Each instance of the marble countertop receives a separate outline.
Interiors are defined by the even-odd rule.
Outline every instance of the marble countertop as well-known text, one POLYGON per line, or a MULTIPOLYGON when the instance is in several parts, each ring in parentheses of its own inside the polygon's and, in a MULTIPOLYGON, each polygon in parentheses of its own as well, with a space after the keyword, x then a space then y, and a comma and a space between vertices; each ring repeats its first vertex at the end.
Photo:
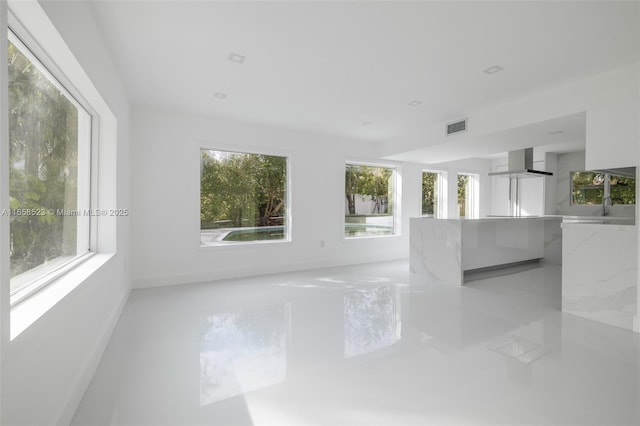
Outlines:
POLYGON ((562 220, 562 216, 489 216, 482 218, 476 218, 472 219, 468 218, 443 218, 421 217, 413 218, 416 219, 424 219, 437 220, 459 222, 471 222, 490 221, 494 221, 527 220, 562 220))
POLYGON ((564 229, 582 229, 605 230, 616 230, 631 231, 635 232, 636 228, 636 224, 622 224, 608 223, 586 222, 565 222, 560 225, 564 229))
POLYGON ((550 215, 543 216, 487 216, 486 218, 472 219, 462 219, 465 220, 470 220, 468 221, 477 220, 518 220, 527 219, 532 220, 530 219, 541 220, 562 220, 563 218, 562 216, 550 215))
POLYGON ((635 221, 635 217, 607 216, 588 216, 566 215, 545 215, 543 216, 489 216, 484 218, 470 219, 465 218, 451 219, 423 218, 426 219, 433 219, 438 220, 467 222, 482 221, 500 221, 521 220, 525 219, 530 220, 562 220, 562 228, 566 229, 575 228, 575 229, 588 227, 592 229, 609 229, 632 230, 636 229, 635 221))
POLYGON ((585 229, 583 228, 596 229, 623 230, 636 230, 635 217, 607 216, 564 216, 562 226, 563 229, 585 229))
POLYGON ((557 219, 561 219, 566 221, 597 220, 620 221, 633 221, 635 217, 631 216, 595 216, 573 215, 563 215, 557 214, 559 215, 528 216, 493 216, 489 215, 487 219, 510 218, 517 219, 524 218, 557 219))
POLYGON ((596 216, 571 215, 549 215, 552 216, 560 217, 566 220, 606 220, 619 221, 634 220, 634 216, 604 216, 600 215, 596 216))

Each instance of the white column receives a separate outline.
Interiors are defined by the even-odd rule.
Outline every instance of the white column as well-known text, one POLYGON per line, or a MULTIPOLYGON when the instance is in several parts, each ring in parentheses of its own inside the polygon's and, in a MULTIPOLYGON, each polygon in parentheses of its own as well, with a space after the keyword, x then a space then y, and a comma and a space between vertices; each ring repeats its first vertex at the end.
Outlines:
POLYGON ((545 159, 544 170, 548 172, 552 172, 553 176, 547 176, 543 178, 544 184, 544 210, 543 214, 548 215, 553 215, 558 213, 557 189, 558 171, 558 154, 554 153, 545 153, 545 159))
POLYGON ((447 218, 449 213, 449 209, 448 202, 449 198, 448 191, 450 177, 449 177, 447 172, 441 171, 440 170, 438 180, 438 218, 447 218))
POLYGON ((448 171, 448 192, 447 190, 448 198, 448 212, 446 218, 451 219, 459 219, 458 201, 457 188, 457 184, 458 170, 454 168, 450 168, 448 171))

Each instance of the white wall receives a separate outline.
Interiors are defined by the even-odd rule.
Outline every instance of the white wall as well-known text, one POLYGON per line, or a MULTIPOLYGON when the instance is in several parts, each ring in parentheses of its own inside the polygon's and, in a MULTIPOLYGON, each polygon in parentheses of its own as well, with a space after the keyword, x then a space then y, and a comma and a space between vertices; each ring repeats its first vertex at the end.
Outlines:
POLYGON ((545 153, 545 170, 554 174, 544 178, 544 214, 551 215, 559 214, 559 210, 557 206, 558 188, 558 153, 545 153))
POLYGON ((402 258, 408 257, 408 217, 420 215, 420 166, 404 164, 400 166, 402 201, 399 207, 402 220, 399 226, 400 236, 345 240, 343 236, 344 206, 344 169, 346 160, 379 162, 370 145, 323 135, 154 110, 147 108, 135 108, 132 115, 132 165, 132 242, 134 287, 140 287, 184 283, 318 267, 402 258), (199 226, 199 178, 200 147, 263 153, 288 156, 290 160, 292 242, 256 244, 227 247, 200 247, 199 226))
MULTIPOLYGON (((640 164, 640 98, 635 97, 592 109, 587 111, 586 130, 586 166, 588 170, 603 168, 628 167, 640 164)), ((637 92, 640 79, 636 79, 636 85, 635 92, 637 92)), ((630 86, 629 91, 634 93, 634 88, 630 86)))
MULTIPOLYGON (((128 255, 128 219, 122 219, 117 222, 116 238, 111 238, 118 253, 11 342, 4 335, 2 359, 2 410, 0 423, 4 425, 21 424, 37 424, 41 425, 68 424, 71 420, 94 371, 129 292, 130 282, 125 260, 128 255)), ((111 167, 117 167, 117 174, 110 183, 109 196, 113 195, 119 207, 129 207, 128 104, 116 72, 97 31, 89 4, 82 2, 42 2, 42 7, 117 119, 117 144, 105 150, 105 155, 113 157, 111 167)), ((8 289, 7 274, 2 273, 2 291, 8 289)), ((2 310, 3 329, 9 320, 8 312, 2 310)), ((2 153, 7 149, 7 139, 2 138, 2 153)), ((3 259, 9 256, 3 247, 0 254, 3 259)), ((7 235, 2 235, 4 248, 7 235)), ((2 192, 3 204, 6 193, 2 192)), ((0 67, 6 68, 6 61, 0 67)))

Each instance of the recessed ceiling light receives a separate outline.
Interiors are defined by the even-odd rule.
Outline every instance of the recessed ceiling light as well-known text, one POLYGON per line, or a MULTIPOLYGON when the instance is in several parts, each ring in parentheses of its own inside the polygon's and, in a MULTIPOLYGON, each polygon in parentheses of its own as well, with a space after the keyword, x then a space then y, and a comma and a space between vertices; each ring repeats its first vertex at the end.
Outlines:
POLYGON ((419 105, 423 103, 419 101, 413 101, 408 104, 409 106, 413 106, 414 107, 419 105))
POLYGON ((548 132, 549 135, 557 135, 565 132, 562 130, 556 130, 554 131, 548 132))
POLYGON ((366 122, 362 122, 362 125, 368 126, 369 125, 373 124, 373 123, 369 121, 364 121, 366 122))
POLYGON ((504 68, 498 65, 494 65, 494 66, 488 68, 482 71, 485 73, 489 75, 494 74, 503 70, 504 70, 504 68))
POLYGON ((242 64, 245 60, 245 56, 243 55, 237 54, 232 52, 231 54, 230 52, 228 59, 233 62, 242 64))
POLYGON ((214 92, 214 97, 222 99, 224 99, 228 96, 225 93, 217 92, 215 94, 214 92))

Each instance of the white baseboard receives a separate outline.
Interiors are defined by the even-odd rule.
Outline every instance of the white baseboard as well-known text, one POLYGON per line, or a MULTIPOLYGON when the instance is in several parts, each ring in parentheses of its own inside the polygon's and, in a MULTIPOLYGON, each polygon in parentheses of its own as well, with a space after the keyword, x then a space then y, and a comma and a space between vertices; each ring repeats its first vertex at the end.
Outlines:
POLYGON ((111 314, 108 321, 105 325, 101 334, 93 350, 90 354, 80 376, 76 382, 70 398, 58 417, 58 425, 70 425, 93 378, 102 359, 104 353, 118 322, 131 293, 131 288, 123 296, 111 314))
POLYGON ((216 271, 193 274, 186 274, 167 276, 138 278, 133 280, 133 289, 142 289, 175 285, 199 283, 229 279, 246 278, 257 276, 310 270, 334 267, 340 267, 345 266, 407 259, 407 257, 391 257, 384 259, 379 259, 373 260, 369 257, 364 258, 344 260, 330 260, 314 261, 301 263, 266 266, 237 268, 224 271, 216 271))

